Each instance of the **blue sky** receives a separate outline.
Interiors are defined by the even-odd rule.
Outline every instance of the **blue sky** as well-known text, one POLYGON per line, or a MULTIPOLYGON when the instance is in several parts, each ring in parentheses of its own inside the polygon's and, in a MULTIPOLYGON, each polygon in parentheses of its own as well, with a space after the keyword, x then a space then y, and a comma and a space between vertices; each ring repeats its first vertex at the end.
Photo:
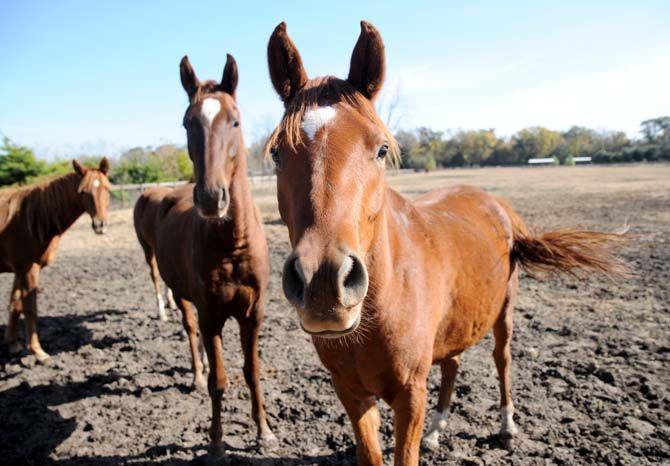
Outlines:
POLYGON ((178 62, 187 53, 200 78, 220 78, 227 51, 236 57, 241 72, 238 93, 247 143, 275 125, 283 108, 271 87, 266 64, 266 43, 273 28, 284 19, 311 76, 329 74, 345 77, 361 19, 372 21, 382 33, 387 48, 387 84, 381 106, 399 94, 401 120, 395 127, 429 126, 437 130, 493 128, 505 136, 532 124, 563 130, 574 124, 603 129, 620 129, 636 137, 640 120, 670 113, 670 1, 538 1, 478 2, 474 1, 370 2, 344 0, 336 2, 247 1, 243 2, 92 1, 1 1, 0 8, 0 132, 19 142, 35 147, 39 155, 51 157, 105 151, 113 154, 128 147, 185 142, 181 119, 187 102, 179 81, 178 62))

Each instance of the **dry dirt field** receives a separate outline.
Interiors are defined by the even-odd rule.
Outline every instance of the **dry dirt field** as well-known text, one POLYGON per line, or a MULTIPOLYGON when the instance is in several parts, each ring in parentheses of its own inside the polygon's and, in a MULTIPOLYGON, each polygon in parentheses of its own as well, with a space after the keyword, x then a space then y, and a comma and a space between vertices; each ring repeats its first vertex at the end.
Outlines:
MULTIPOLYGON (((638 273, 634 278, 617 283, 601 277, 537 279, 523 276, 517 312, 513 348, 513 392, 520 434, 510 452, 498 442, 498 391, 490 337, 464 354, 448 428, 440 452, 422 455, 422 464, 564 464, 595 463, 635 465, 670 462, 670 165, 639 166, 449 170, 429 174, 399 174, 390 177, 392 185, 411 197, 432 188, 464 183, 477 185, 508 198, 529 224, 543 227, 574 226, 613 231, 628 222, 634 239, 622 253, 638 273)), ((0 350, 0 464, 205 464, 210 407, 208 397, 192 390, 189 357, 177 312, 167 324, 157 321, 148 270, 134 236, 130 209, 111 212, 109 234, 97 238, 90 230, 88 219, 82 218, 63 239, 56 262, 42 274, 39 302, 42 344, 54 358, 49 366, 38 366, 30 355, 10 359, 4 346, 0 350)), ((281 441, 279 450, 268 455, 256 450, 247 391, 242 375, 236 324, 232 320, 225 329, 225 354, 230 383, 224 406, 224 434, 228 452, 219 464, 278 465, 355 464, 351 427, 306 334, 302 333, 280 290, 280 267, 289 250, 286 230, 279 220, 271 186, 256 191, 264 216, 272 257, 271 289, 261 338, 262 378, 271 426, 281 441)), ((388 407, 382 406, 382 436, 387 464, 392 459, 392 423, 388 407)), ((8 299, 11 275, 0 275, 0 297, 8 299)), ((436 403, 438 370, 431 374, 430 408, 436 403)))

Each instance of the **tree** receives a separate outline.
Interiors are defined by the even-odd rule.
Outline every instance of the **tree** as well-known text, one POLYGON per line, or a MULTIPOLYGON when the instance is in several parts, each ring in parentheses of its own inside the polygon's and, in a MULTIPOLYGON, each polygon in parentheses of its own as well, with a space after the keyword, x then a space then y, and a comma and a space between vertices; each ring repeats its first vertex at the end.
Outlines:
POLYGON ((670 116, 663 116, 652 119, 646 120, 641 123, 641 131, 648 143, 662 142, 666 142, 670 140, 670 116))
POLYGON ((401 156, 400 168, 413 168, 412 160, 412 156, 417 150, 419 143, 416 136, 413 132, 402 130, 395 133, 395 138, 400 150, 400 158, 401 156))
POLYGON ((24 184, 34 178, 44 173, 46 167, 43 161, 37 160, 33 152, 30 148, 14 144, 6 137, 4 137, 2 146, 0 148, 0 186, 16 184, 24 184))
POLYGON ((561 151, 561 147, 564 143, 564 139, 561 133, 542 127, 531 127, 522 129, 515 134, 513 138, 514 142, 514 148, 518 155, 518 163, 527 163, 528 159, 533 158, 548 158, 553 156, 557 156, 564 161, 568 154, 562 155, 561 151))

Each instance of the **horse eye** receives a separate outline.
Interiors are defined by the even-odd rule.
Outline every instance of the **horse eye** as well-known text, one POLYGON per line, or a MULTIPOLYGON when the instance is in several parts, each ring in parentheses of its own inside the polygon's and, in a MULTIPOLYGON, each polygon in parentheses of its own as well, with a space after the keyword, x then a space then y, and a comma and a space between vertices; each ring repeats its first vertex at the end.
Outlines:
POLYGON ((272 159, 274 163, 277 168, 281 168, 281 156, 280 156, 278 148, 274 147, 270 150, 270 151, 272 159))
POLYGON ((388 153, 388 146, 387 144, 383 144, 379 149, 378 151, 377 158, 380 159, 384 159, 388 153))
POLYGON ((239 127, 239 121, 234 121, 233 123, 233 127, 239 127))

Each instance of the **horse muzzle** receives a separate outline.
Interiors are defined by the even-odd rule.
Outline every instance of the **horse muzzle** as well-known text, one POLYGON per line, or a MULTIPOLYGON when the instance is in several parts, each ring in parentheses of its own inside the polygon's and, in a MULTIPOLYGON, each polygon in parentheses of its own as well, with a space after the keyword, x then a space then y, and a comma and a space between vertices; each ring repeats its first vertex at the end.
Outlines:
POLYGON ((106 221, 94 218, 92 220, 92 228, 94 232, 98 235, 101 235, 105 233, 106 229, 106 221))
POLYGON ((356 254, 333 254, 326 260, 316 264, 307 258, 294 253, 285 262, 282 279, 283 290, 286 297, 295 307, 299 316, 302 329, 312 335, 325 338, 337 338, 354 332, 360 323, 362 310, 362 303, 368 291, 368 274, 365 266, 356 254))
POLYGON ((194 203, 200 216, 206 219, 220 219, 227 215, 230 202, 229 192, 227 188, 211 188, 197 184, 194 188, 194 203))

